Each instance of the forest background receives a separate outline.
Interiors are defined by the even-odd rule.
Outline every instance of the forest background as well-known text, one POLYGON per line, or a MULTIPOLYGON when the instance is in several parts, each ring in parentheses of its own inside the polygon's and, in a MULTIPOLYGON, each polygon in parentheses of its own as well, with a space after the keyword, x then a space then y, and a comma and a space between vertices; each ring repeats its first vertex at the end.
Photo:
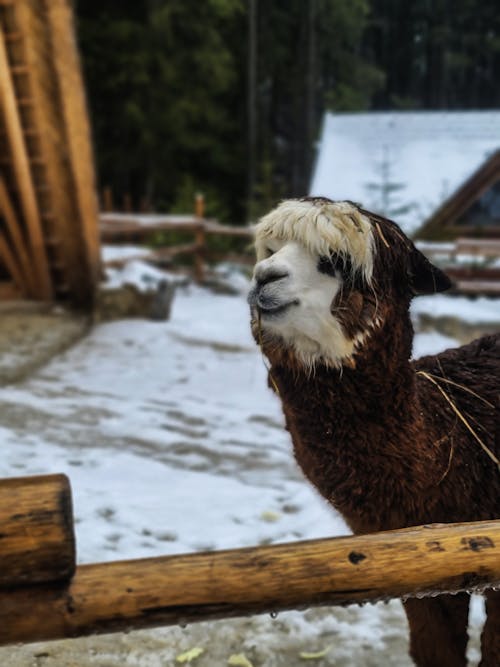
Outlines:
POLYGON ((240 224, 252 219, 284 197, 307 194, 324 111, 499 109, 500 105, 500 14, 496 0, 246 0, 76 0, 77 27, 91 114, 100 187, 111 187, 116 203, 126 199, 134 209, 192 213, 195 193, 205 194, 206 214, 226 223, 240 224))

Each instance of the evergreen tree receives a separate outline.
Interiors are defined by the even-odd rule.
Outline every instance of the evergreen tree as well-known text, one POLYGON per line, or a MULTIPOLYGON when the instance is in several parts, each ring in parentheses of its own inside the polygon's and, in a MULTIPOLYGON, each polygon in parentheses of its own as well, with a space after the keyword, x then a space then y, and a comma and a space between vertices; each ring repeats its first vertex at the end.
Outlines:
POLYGON ((359 48, 368 11, 368 3, 364 0, 311 0, 305 3, 300 0, 270 0, 258 4, 258 150, 260 170, 256 191, 256 211, 266 209, 279 197, 304 195, 308 190, 314 158, 314 145, 318 137, 321 120, 325 109, 356 110, 369 108, 373 92, 382 84, 383 74, 363 58, 359 48))
POLYGON ((407 0, 403 3, 396 0, 371 0, 371 11, 367 29, 363 39, 363 52, 373 63, 386 73, 386 84, 374 98, 374 108, 470 109, 493 108, 500 106, 500 88, 497 83, 500 69, 500 17, 497 0, 485 0, 480 3, 470 0, 407 0))
POLYGON ((130 192, 135 208, 145 196, 152 207, 165 210, 192 210, 195 191, 204 191, 212 213, 226 219, 241 214, 243 192, 239 184, 243 175, 241 137, 242 128, 238 106, 243 95, 234 56, 224 39, 245 21, 242 0, 151 0, 141 3, 85 0, 78 5, 79 31, 92 115, 101 184, 110 184, 117 196, 130 192))

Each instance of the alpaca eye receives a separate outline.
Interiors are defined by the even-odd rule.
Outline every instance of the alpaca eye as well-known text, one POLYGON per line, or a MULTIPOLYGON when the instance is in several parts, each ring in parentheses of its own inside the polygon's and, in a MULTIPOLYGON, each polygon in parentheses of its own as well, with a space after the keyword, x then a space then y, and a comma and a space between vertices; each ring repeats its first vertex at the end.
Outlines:
POLYGON ((269 257, 276 253, 275 252, 274 250, 268 247, 267 249, 266 247, 266 252, 268 257, 269 257))
POLYGON ((341 269, 336 261, 335 261, 333 256, 320 256, 317 265, 317 269, 320 273, 328 275, 332 277, 336 277, 340 272, 341 274, 341 269))
POLYGON ((347 256, 341 254, 333 253, 328 256, 320 256, 317 265, 317 270, 321 273, 336 278, 341 277, 345 287, 352 289, 360 289, 362 286, 362 279, 358 272, 354 272, 351 261, 347 256))

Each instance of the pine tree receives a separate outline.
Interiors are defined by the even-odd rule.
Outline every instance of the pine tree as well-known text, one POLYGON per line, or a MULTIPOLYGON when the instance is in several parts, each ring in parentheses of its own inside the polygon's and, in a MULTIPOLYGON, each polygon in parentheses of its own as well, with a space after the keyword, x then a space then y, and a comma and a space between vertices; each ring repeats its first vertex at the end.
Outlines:
POLYGON ((92 114, 101 183, 111 185, 118 197, 129 192, 136 208, 145 196, 153 208, 170 210, 183 206, 192 207, 195 191, 205 191, 210 213, 226 219, 241 212, 243 193, 234 175, 244 176, 243 150, 237 143, 242 130, 239 116, 234 114, 239 83, 235 56, 227 46, 225 37, 244 22, 244 9, 242 0, 151 0, 142 3, 90 2, 86 0, 79 5, 80 35, 92 114))

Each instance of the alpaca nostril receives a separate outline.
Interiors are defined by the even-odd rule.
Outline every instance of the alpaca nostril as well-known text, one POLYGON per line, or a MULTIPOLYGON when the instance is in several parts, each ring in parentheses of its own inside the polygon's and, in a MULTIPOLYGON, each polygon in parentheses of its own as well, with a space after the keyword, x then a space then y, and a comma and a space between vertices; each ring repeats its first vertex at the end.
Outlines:
POLYGON ((258 287, 261 287, 265 285, 282 279, 288 277, 288 272, 269 271, 264 273, 258 273, 255 277, 256 282, 258 287))

